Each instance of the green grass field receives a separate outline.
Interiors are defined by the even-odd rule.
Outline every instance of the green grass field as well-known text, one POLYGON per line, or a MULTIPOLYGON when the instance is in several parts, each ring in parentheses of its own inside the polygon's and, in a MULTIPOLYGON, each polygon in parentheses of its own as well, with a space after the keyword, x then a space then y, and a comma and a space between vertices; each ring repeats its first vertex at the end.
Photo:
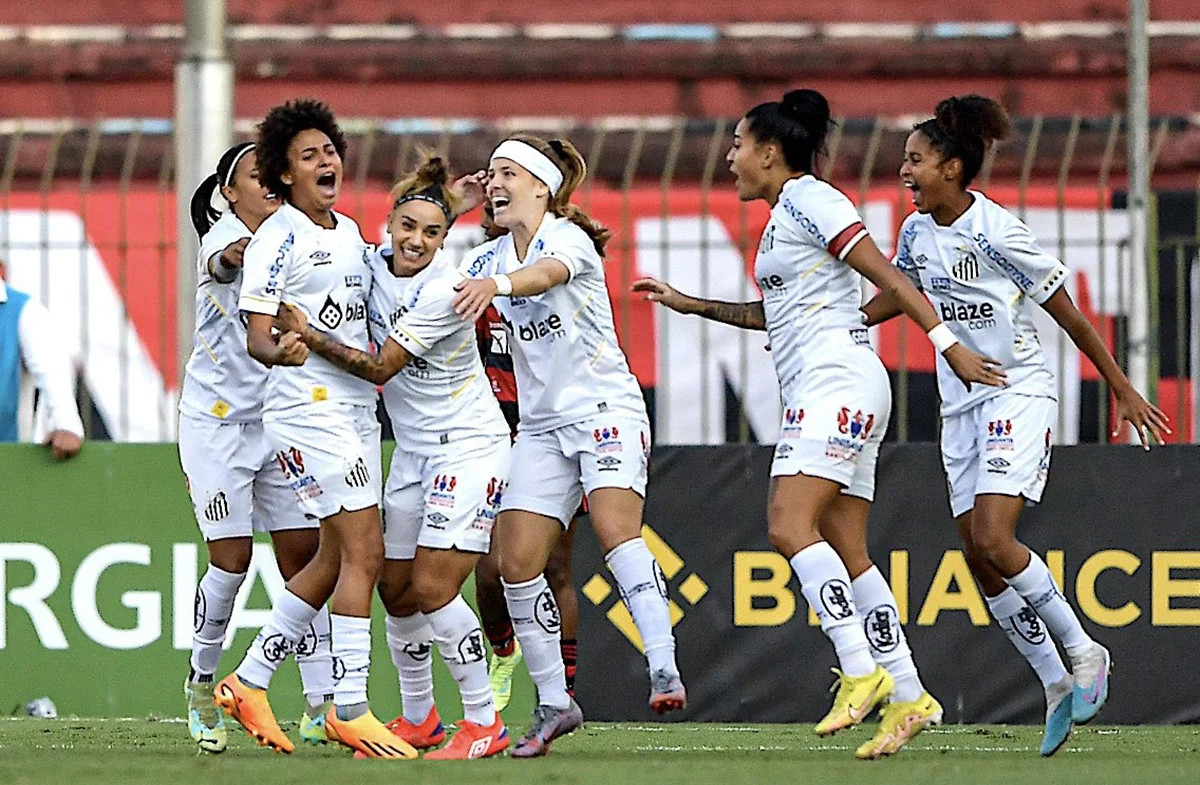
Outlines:
POLYGON ((866 727, 824 741, 814 737, 807 726, 666 724, 645 726, 596 723, 557 743, 549 758, 531 761, 504 759, 458 763, 357 761, 336 748, 302 748, 289 758, 258 749, 242 733, 231 733, 231 747, 223 756, 199 756, 179 721, 70 719, 51 721, 17 719, 0 721, 0 782, 9 785, 60 783, 182 784, 196 782, 260 785, 308 783, 474 783, 498 785, 535 782, 637 785, 679 782, 768 785, 779 783, 882 783, 980 785, 1148 783, 1200 783, 1200 727, 1091 727, 1078 730, 1074 739, 1052 760, 1038 758, 1039 728, 1012 726, 951 726, 927 732, 898 756, 878 762, 854 761, 853 750, 868 734, 866 727))

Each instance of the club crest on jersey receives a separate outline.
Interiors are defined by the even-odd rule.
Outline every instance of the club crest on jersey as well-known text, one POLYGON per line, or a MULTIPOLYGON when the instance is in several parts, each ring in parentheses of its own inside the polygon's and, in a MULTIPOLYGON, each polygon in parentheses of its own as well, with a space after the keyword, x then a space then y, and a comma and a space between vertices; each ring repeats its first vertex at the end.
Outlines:
POLYGON ((1013 424, 1011 419, 988 421, 987 428, 986 451, 1000 450, 1009 451, 1014 450, 1014 441, 1011 435, 1013 431, 1013 424))
POLYGON ((964 254, 957 263, 955 263, 951 269, 951 274, 953 278, 964 282, 968 282, 978 278, 980 271, 978 260, 974 253, 971 252, 964 246, 957 249, 964 254))
POLYGON ((799 437, 802 431, 802 423, 805 413, 803 409, 799 409, 785 408, 782 432, 783 438, 794 438, 799 437))
POLYGON ((857 410, 852 417, 848 408, 843 406, 837 414, 838 429, 841 434, 849 434, 852 438, 866 440, 874 426, 875 417, 874 413, 865 415, 861 410, 857 410))
POLYGON ((595 429, 593 433, 594 439, 597 445, 595 450, 597 454, 604 454, 622 451, 622 443, 619 439, 619 429, 614 426, 595 429))
POLYGON ((454 492, 457 484, 457 476, 440 474, 435 476, 428 502, 429 504, 440 506, 453 507, 455 502, 455 496, 454 492))

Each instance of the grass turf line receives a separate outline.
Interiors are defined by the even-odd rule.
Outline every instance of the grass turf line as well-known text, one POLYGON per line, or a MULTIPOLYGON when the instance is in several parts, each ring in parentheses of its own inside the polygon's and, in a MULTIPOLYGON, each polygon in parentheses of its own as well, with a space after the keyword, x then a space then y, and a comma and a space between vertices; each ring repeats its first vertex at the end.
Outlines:
MULTIPOLYGON (((52 721, 17 719, 0 721, 0 783, 19 785, 126 783, 130 785, 203 782, 251 782, 255 785, 294 785, 298 782, 396 783, 447 783, 481 777, 489 785, 525 785, 533 779, 555 783, 607 783, 661 785, 672 782, 765 785, 800 781, 844 785, 907 782, 983 785, 1043 782, 1058 785, 1149 782, 1194 784, 1200 761, 1200 728, 1193 726, 1092 727, 1077 729, 1073 740, 1051 760, 1039 758, 1040 728, 1017 726, 949 726, 926 732, 898 756, 879 762, 854 761, 852 751, 874 731, 871 725, 821 740, 807 726, 690 724, 630 725, 591 723, 573 736, 556 742, 552 755, 536 761, 408 762, 355 761, 341 749, 299 746, 294 756, 280 756, 258 748, 235 724, 230 729, 230 749, 221 756, 199 755, 180 721, 67 719, 52 721)), ((296 738, 294 723, 283 728, 296 738)))

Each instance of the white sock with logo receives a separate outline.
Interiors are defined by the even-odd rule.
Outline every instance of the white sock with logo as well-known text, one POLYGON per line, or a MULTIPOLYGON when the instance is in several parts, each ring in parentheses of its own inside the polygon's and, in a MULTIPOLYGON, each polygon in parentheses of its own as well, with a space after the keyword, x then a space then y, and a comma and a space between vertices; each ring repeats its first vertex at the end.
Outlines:
POLYGON ((639 537, 623 543, 612 550, 605 557, 605 562, 616 580, 622 597, 642 638, 649 667, 652 671, 665 670, 672 674, 679 674, 675 659, 675 640, 673 635, 666 589, 666 579, 643 538, 639 537))
POLYGON ((561 653, 561 619, 555 598, 543 574, 532 580, 514 584, 502 581, 506 601, 512 623, 532 680, 536 687, 539 704, 565 710, 570 704, 570 698, 566 690, 565 671, 561 653))
POLYGON ((405 719, 416 725, 423 723, 434 706, 434 691, 432 667, 432 649, 434 633, 425 615, 419 612, 407 617, 386 616, 387 641, 392 660, 397 670, 402 701, 402 712, 405 719))
POLYGON ((1079 619, 1058 588, 1047 566, 1036 553, 1030 550, 1030 563, 1024 570, 1010 578, 1006 578, 1006 582, 1021 595, 1044 622, 1049 631, 1060 641, 1069 656, 1073 657, 1091 648, 1096 643, 1083 629, 1079 619))
POLYGON ((278 665, 292 653, 308 631, 318 611, 290 591, 285 589, 274 604, 267 624, 261 629, 235 673, 245 683, 253 687, 267 689, 278 665))
MULTIPOLYGON (((367 684, 369 672, 371 637, 370 618, 331 614, 332 649, 335 665, 334 703, 341 709, 367 703, 367 684)), ((352 719, 353 717, 343 716, 343 712, 339 711, 339 718, 352 719)))
POLYGON ((864 621, 864 629, 874 661, 885 668, 893 676, 896 685, 893 700, 900 702, 916 701, 925 691, 903 629, 899 622, 899 614, 895 598, 888 583, 877 566, 873 565, 851 582, 856 604, 864 621))
POLYGON ((458 684, 466 720, 487 727, 495 723, 496 715, 494 699, 489 677, 486 655, 488 646, 477 617, 460 593, 448 604, 426 616, 434 632, 434 638, 452 676, 458 684))
POLYGON ((822 629, 833 644, 843 673, 852 677, 870 675, 876 667, 862 624, 862 620, 857 611, 848 573, 845 566, 833 548, 826 541, 820 541, 801 550, 792 557, 790 562, 800 582, 803 595, 817 616, 822 629))
POLYGON ((1009 587, 999 595, 985 598, 991 613, 1014 646, 1028 662, 1046 688, 1060 682, 1069 675, 1057 649, 1042 620, 1037 613, 1015 589, 1009 587))
POLYGON ((330 615, 327 606, 322 606, 314 617, 307 633, 298 644, 296 651, 296 661, 299 669, 303 691, 309 707, 316 707, 331 699, 334 688, 334 674, 331 641, 331 628, 330 615))
POLYGON ((246 577, 246 573, 230 573, 210 564, 198 585, 194 603, 194 630, 190 663, 192 680, 211 681, 217 669, 237 592, 246 577))

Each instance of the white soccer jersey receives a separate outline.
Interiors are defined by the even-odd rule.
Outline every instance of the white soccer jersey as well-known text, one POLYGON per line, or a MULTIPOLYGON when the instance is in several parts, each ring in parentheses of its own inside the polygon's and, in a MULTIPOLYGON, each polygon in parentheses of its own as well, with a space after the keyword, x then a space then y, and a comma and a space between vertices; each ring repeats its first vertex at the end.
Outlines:
POLYGON ((240 270, 231 283, 223 284, 215 280, 210 273, 209 262, 229 245, 252 234, 249 229, 231 210, 223 214, 203 237, 197 259, 199 284, 196 295, 195 334, 193 351, 188 361, 180 401, 180 412, 194 417, 212 417, 233 422, 244 422, 260 420, 268 373, 268 369, 250 357, 247 351, 246 327, 237 306, 243 278, 240 270))
POLYGON ((896 263, 929 298, 938 314, 964 346, 999 361, 1008 378, 1007 389, 975 384, 969 393, 940 354, 937 358, 937 372, 943 415, 954 415, 1006 391, 1055 398, 1054 379, 1046 364, 1034 324, 1031 301, 1042 304, 1065 283, 1069 271, 1060 261, 1042 251, 1026 224, 981 193, 972 191, 974 202, 951 226, 938 226, 930 215, 912 214, 902 223, 896 263))
MULTIPOLYGON (((363 240, 356 222, 336 212, 336 227, 330 231, 319 226, 287 202, 261 225, 245 252, 240 309, 246 312, 275 315, 282 300, 304 312, 310 324, 348 347, 368 351, 367 302, 372 278, 367 257, 371 247, 363 240)), ((267 383, 264 412, 276 412, 307 404, 331 402, 373 406, 376 386, 343 371, 313 352, 302 367, 272 367, 267 383)))
POLYGON ((508 436, 509 430, 490 387, 477 347, 474 323, 463 320, 453 309, 454 286, 464 278, 440 252, 429 266, 412 277, 398 277, 390 270, 391 249, 371 254, 370 264, 373 281, 369 304, 370 329, 374 342, 381 347, 390 337, 414 356, 407 366, 383 386, 383 395, 395 433, 407 449, 439 445, 477 435, 508 436))
POLYGON ((617 340, 601 257, 584 231, 566 219, 547 213, 531 242, 525 262, 519 260, 510 234, 481 245, 467 254, 463 265, 464 275, 477 278, 499 273, 508 274, 548 256, 565 264, 570 276, 567 282, 533 297, 496 297, 494 303, 512 337, 511 348, 518 391, 521 432, 540 433, 583 421, 598 414, 623 412, 647 418, 644 399, 617 340))
POLYGON ((763 295, 764 314, 773 357, 784 401, 789 399, 789 393, 800 381, 806 365, 819 356, 824 363, 835 344, 830 344, 828 331, 838 331, 865 346, 869 340, 863 326, 861 276, 844 262, 845 256, 868 234, 851 200, 831 185, 808 174, 785 183, 761 239, 755 262, 755 277, 763 295))

